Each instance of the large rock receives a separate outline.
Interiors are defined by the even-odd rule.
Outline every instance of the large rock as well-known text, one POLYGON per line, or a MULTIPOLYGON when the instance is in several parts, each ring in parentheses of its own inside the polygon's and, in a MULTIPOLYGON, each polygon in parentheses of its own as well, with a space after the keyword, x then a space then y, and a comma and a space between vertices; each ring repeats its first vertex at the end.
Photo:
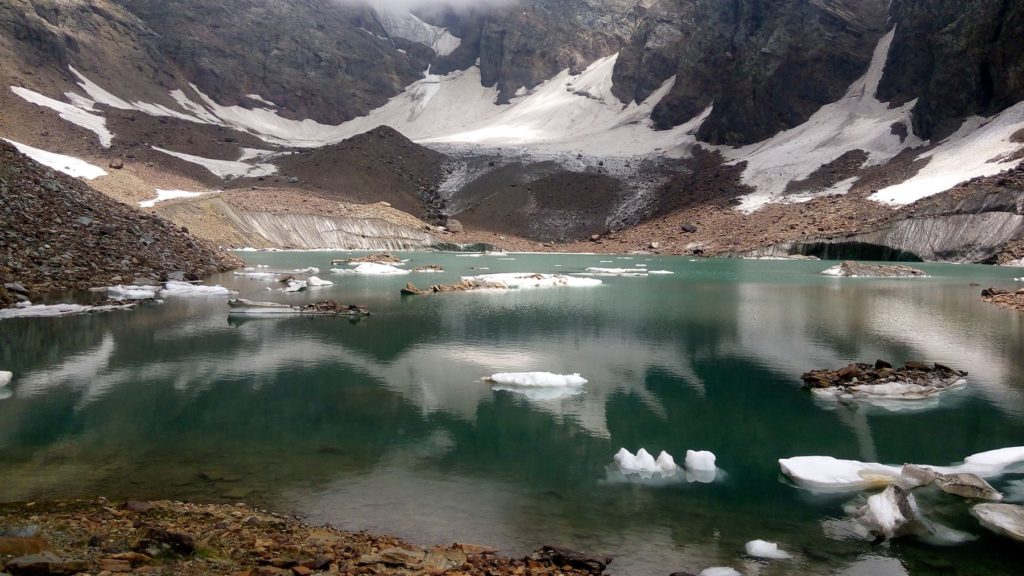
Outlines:
POLYGON ((971 514, 977 518, 982 525, 992 531, 1024 543, 1024 506, 1009 504, 995 504, 987 503, 974 506, 971 510, 971 514))
POLYGON ((83 561, 63 559, 50 552, 42 553, 19 557, 7 562, 5 570, 13 576, 35 576, 70 575, 86 571, 89 564, 83 561))
POLYGON ((896 264, 890 265, 876 265, 850 261, 845 261, 822 272, 821 275, 841 277, 868 277, 887 278, 910 277, 924 277, 928 275, 923 271, 909 266, 896 264))

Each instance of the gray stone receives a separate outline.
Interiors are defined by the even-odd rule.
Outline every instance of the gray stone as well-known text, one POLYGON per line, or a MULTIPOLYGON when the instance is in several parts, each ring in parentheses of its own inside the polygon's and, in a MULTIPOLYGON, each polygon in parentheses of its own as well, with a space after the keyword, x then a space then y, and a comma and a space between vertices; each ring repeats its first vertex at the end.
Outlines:
POLYGON ((996 533, 1024 543, 1024 506, 1009 504, 997 504, 987 503, 974 506, 971 510, 971 514, 977 518, 982 526, 996 533))

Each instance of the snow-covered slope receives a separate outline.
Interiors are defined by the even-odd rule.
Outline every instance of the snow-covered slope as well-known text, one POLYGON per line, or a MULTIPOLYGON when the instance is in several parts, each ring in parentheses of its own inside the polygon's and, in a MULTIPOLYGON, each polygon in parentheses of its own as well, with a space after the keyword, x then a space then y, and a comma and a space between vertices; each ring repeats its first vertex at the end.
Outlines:
POLYGON ((3 139, 14 146, 18 151, 41 164, 70 176, 87 180, 92 180, 103 176, 107 176, 107 172, 100 168, 82 160, 71 156, 63 155, 35 148, 15 141, 3 139))
POLYGON ((461 39, 451 34, 447 29, 432 25, 422 20, 407 10, 394 9, 381 4, 377 9, 378 20, 389 36, 403 39, 422 44, 431 48, 438 56, 445 56, 450 54, 461 45, 461 39))

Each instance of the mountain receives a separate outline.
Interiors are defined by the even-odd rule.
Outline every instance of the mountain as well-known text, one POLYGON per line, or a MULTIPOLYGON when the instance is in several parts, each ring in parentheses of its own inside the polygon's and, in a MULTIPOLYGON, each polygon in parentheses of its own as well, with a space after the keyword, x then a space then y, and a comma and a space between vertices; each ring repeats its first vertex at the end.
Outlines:
MULTIPOLYGON (((1024 139, 1024 1, 979 0, 966 4, 949 0, 525 0, 473 3, 306 0, 7 0, 0 10, 0 107, 0 136, 43 150, 64 153, 100 165, 124 165, 91 183, 121 201, 136 203, 177 196, 163 207, 184 225, 217 204, 218 222, 240 222, 237 212, 268 218, 300 217, 304 206, 391 204, 386 221, 412 229, 459 220, 467 232, 401 241, 390 227, 381 242, 486 241, 534 247, 539 243, 583 241, 597 234, 606 249, 645 249, 653 242, 672 252, 737 253, 757 250, 842 253, 841 236, 886 244, 877 253, 896 254, 887 235, 872 232, 895 218, 918 218, 910 209, 925 200, 985 225, 977 210, 956 208, 965 182, 994 177, 1021 164, 1024 139), (221 206, 207 194, 227 193, 221 206)), ((1002 261, 1024 232, 1012 227, 987 250, 978 251, 968 235, 914 225, 915 246, 942 241, 946 249, 911 256, 962 261, 1002 261)), ((297 236, 190 226, 221 242, 316 243, 315 226, 297 236)), ((339 219, 363 211, 338 208, 339 219)), ((1005 177, 1010 195, 1020 180, 1005 177)))

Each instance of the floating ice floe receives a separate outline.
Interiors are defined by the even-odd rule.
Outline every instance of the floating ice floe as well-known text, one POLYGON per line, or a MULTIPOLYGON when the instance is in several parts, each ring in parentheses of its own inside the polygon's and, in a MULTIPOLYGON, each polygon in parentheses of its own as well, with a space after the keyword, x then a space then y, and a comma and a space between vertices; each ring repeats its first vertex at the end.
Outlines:
POLYGON ((700 451, 688 450, 686 454, 685 464, 687 475, 687 480, 691 482, 710 483, 715 480, 718 472, 716 464, 716 457, 711 451, 700 451))
POLYGON ((499 273, 465 277, 461 280, 484 284, 500 284, 509 289, 543 288, 552 287, 591 287, 603 284, 600 280, 589 278, 579 278, 557 274, 521 273, 499 273))
POLYGON ((295 269, 293 271, 294 273, 303 274, 318 274, 322 271, 316 267, 307 267, 309 268, 295 269))
POLYGON ((217 285, 211 286, 201 285, 197 285, 181 281, 167 281, 160 293, 160 297, 195 297, 218 296, 230 296, 233 292, 222 286, 217 285))
POLYGON ((75 157, 49 152, 10 140, 3 139, 12 145, 20 152, 38 163, 72 177, 91 180, 108 175, 103 169, 75 157))
POLYGON ((107 295, 110 299, 119 300, 144 300, 156 298, 157 293, 161 290, 161 286, 132 286, 119 285, 106 288, 107 295))
POLYGON ((335 274, 346 275, 362 275, 372 276, 405 275, 411 272, 392 265, 368 262, 364 262, 353 268, 345 269, 332 269, 331 272, 335 274))
POLYGON ((331 286, 335 284, 330 281, 323 280, 316 276, 311 276, 305 281, 309 287, 316 287, 331 286))
POLYGON ((815 399, 830 403, 855 403, 865 406, 871 406, 891 412, 917 411, 933 408, 939 405, 939 397, 947 392, 965 389, 968 380, 961 378, 948 386, 935 386, 901 382, 895 382, 880 384, 866 384, 844 387, 816 388, 810 390, 815 399))
POLYGON ((292 293, 304 291, 307 289, 308 285, 306 281, 297 281, 293 280, 288 282, 286 287, 282 290, 287 293, 292 293))
POLYGON ((1003 535, 1018 541, 1024 542, 1024 506, 1009 504, 995 504, 988 503, 975 505, 971 510, 971 514, 978 519, 982 526, 998 534, 1003 535))
POLYGON ((256 280, 276 280, 281 274, 273 272, 267 272, 253 271, 253 269, 246 269, 245 271, 239 272, 238 271, 234 272, 234 276, 245 277, 256 280))
MULTIPOLYGON (((779 460, 780 467, 785 475, 802 487, 816 492, 837 493, 883 488, 895 483, 900 479, 902 467, 840 459, 824 456, 807 456, 779 460)), ((1024 463, 1024 447, 1009 447, 968 456, 962 465, 944 467, 919 465, 941 474, 971 473, 983 478, 998 476, 1015 464, 1024 463)))
POLYGON ((0 389, 9 385, 13 378, 13 373, 9 371, 0 371, 0 389))
POLYGON ((747 555, 754 558, 783 560, 793 558, 790 554, 779 548, 778 544, 758 539, 746 543, 745 547, 745 551, 747 555))
POLYGON ((499 385, 530 387, 578 387, 586 384, 587 380, 581 377, 579 373, 563 375, 546 372, 526 372, 522 373, 498 373, 484 379, 499 385))
POLYGON ((43 305, 32 305, 26 302, 25 305, 13 308, 0 309, 0 320, 15 318, 38 317, 56 317, 86 313, 128 309, 132 308, 136 304, 89 306, 91 305, 67 304, 43 305))

